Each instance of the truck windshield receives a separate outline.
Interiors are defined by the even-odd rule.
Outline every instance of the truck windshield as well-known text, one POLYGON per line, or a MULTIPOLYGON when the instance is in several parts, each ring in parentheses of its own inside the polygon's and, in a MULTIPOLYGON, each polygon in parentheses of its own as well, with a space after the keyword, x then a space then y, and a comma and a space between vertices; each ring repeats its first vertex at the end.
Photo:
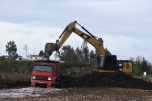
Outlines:
POLYGON ((51 72, 52 71, 52 67, 50 66, 40 65, 36 65, 35 67, 34 65, 34 70, 38 71, 51 72))

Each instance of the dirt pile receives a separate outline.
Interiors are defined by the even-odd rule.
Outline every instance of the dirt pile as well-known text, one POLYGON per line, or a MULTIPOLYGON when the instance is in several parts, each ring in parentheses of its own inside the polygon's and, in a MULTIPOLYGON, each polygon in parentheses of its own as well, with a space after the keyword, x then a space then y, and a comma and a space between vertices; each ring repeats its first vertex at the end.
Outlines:
POLYGON ((94 72, 91 74, 86 74, 79 77, 67 77, 63 78, 63 83, 65 87, 119 87, 126 88, 143 89, 150 89, 151 91, 152 87, 152 83, 145 81, 140 79, 134 78, 131 76, 121 72, 109 73, 102 73, 94 72))

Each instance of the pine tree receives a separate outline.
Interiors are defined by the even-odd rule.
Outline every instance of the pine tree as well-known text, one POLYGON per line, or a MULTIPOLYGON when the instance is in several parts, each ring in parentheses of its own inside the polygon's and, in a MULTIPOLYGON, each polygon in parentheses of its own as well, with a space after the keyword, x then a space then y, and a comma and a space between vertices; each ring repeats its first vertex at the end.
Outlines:
POLYGON ((9 41, 8 43, 7 41, 6 50, 7 54, 8 53, 10 61, 11 60, 15 60, 13 59, 18 57, 18 56, 17 52, 16 54, 17 50, 17 47, 14 41, 9 41))

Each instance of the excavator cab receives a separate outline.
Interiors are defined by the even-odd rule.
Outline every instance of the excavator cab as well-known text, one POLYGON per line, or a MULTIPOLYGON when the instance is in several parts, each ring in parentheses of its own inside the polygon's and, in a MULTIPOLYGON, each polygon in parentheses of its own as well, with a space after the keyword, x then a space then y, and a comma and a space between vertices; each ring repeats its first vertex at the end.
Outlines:
POLYGON ((99 65, 98 70, 102 70, 111 72, 116 71, 120 70, 119 69, 117 62, 117 59, 116 55, 100 55, 99 65))

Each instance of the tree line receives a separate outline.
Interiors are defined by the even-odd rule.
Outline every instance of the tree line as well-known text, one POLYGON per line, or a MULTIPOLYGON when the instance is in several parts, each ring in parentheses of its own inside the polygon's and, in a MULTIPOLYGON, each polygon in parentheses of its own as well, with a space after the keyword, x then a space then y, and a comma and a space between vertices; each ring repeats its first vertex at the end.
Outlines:
POLYGON ((143 72, 147 72, 146 73, 151 75, 152 73, 152 65, 149 61, 148 63, 148 60, 144 59, 146 58, 142 56, 138 56, 135 58, 130 58, 131 63, 132 61, 133 69, 133 74, 136 75, 143 75, 143 72))

